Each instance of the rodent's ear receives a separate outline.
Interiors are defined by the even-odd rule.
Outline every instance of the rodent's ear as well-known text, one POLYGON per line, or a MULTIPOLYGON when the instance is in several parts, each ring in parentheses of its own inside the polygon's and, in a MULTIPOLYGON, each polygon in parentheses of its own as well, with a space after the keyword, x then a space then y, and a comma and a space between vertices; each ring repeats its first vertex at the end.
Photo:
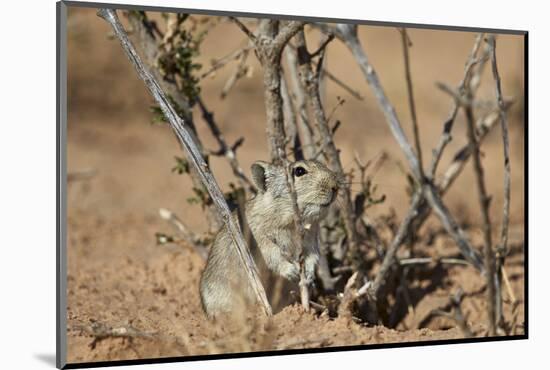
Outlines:
POLYGON ((251 165, 252 178, 255 185, 259 192, 263 193, 267 190, 266 181, 266 175, 267 169, 270 165, 269 163, 262 161, 256 161, 251 165))

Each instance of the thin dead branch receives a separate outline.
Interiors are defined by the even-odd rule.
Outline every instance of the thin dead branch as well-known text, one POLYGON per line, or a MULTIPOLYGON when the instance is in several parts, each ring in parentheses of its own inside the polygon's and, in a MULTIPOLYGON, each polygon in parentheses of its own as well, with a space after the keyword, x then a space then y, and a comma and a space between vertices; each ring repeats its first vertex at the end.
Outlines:
POLYGON ((200 175, 202 181, 212 199, 232 238, 233 243, 240 258, 250 284, 265 314, 269 316, 272 312, 263 287, 259 278, 254 261, 246 245, 239 227, 235 223, 222 193, 208 166, 191 135, 185 121, 177 114, 165 93, 160 87, 155 77, 150 73, 141 60, 118 18, 115 11, 111 9, 99 9, 98 15, 110 24, 128 57, 134 66, 139 76, 144 82, 152 95, 161 108, 181 144, 185 149, 193 166, 200 175))
POLYGON ((433 264, 437 265, 440 264, 459 265, 463 265, 467 266, 471 264, 464 259, 450 258, 440 258, 420 257, 415 258, 407 258, 399 259, 399 263, 401 266, 420 265, 428 265, 433 264))
MULTIPOLYGON (((453 105, 447 118, 443 125, 443 131, 436 147, 433 151, 433 155, 429 170, 428 171, 428 176, 433 179, 437 170, 437 166, 446 147, 452 139, 451 134, 455 119, 457 115, 459 107, 458 102, 462 100, 457 98, 462 96, 465 88, 471 80, 471 75, 473 74, 474 66, 479 63, 483 63, 487 59, 483 56, 478 59, 477 56, 483 37, 482 32, 476 36, 472 50, 466 62, 463 77, 459 84, 457 89, 458 95, 453 101, 453 105)), ((482 68, 482 64, 477 68, 474 80, 479 81, 482 68)), ((471 89, 472 93, 474 93, 476 89, 471 89)))
POLYGON ((220 94, 220 99, 225 99, 229 93, 238 81, 242 78, 246 76, 250 76, 252 72, 251 67, 246 64, 248 59, 250 49, 245 50, 240 56, 235 69, 231 75, 227 80, 220 94))
POLYGON ((247 45, 247 46, 240 48, 221 58, 211 61, 211 67, 200 75, 199 79, 203 79, 213 74, 225 66, 232 61, 236 60, 240 60, 242 55, 246 54, 254 47, 251 45, 247 45))
POLYGON ((170 223, 179 236, 192 248, 193 248, 205 261, 208 255, 208 252, 205 246, 204 239, 192 232, 175 213, 169 210, 164 208, 159 208, 159 214, 162 219, 170 223))
POLYGON ((99 342, 108 338, 131 338, 129 339, 138 338, 153 339, 156 333, 152 332, 145 332, 137 329, 131 325, 127 325, 115 327, 99 322, 93 322, 90 326, 78 325, 74 328, 93 337, 93 341, 89 345, 93 351, 99 342))
POLYGON ((512 298, 513 294, 504 269, 505 258, 508 253, 508 235, 510 206, 511 186, 511 173, 509 153, 509 142, 508 125, 504 99, 502 94, 501 81, 498 69, 496 55, 496 43, 495 36, 491 35, 487 40, 490 51, 490 55, 493 78, 495 82, 495 93, 498 107, 503 145, 504 167, 504 197, 500 241, 496 249, 496 272, 497 272, 495 284, 496 289, 495 296, 497 310, 496 315, 496 321, 497 325, 502 326, 503 322, 502 305, 502 294, 500 289, 503 278, 512 298))
MULTIPOLYGON (((458 177, 472 153, 473 149, 471 145, 467 143, 454 154, 453 159, 441 177, 437 181, 436 183, 442 195, 446 193, 446 192, 458 177)), ((488 134, 496 124, 500 115, 497 109, 478 120, 476 127, 477 145, 480 145, 488 134)), ((504 110, 508 110, 512 103, 511 101, 507 101, 504 110)))
POLYGON ((325 74, 327 78, 331 80, 347 92, 356 99, 360 101, 363 101, 364 99, 363 95, 358 91, 354 89, 337 77, 331 72, 327 69, 323 69, 323 73, 325 74))
POLYGON ((309 159, 314 157, 316 151, 315 146, 314 134, 311 126, 307 108, 306 93, 300 81, 296 51, 291 48, 285 48, 285 55, 288 67, 286 71, 290 79, 291 83, 292 92, 295 98, 296 102, 295 106, 298 113, 297 118, 297 125, 299 134, 301 139, 302 149, 305 158, 309 159))
MULTIPOLYGON (((199 95, 197 102, 201 110, 203 118, 217 142, 219 146, 219 153, 225 157, 229 163, 233 173, 241 186, 253 194, 255 194, 256 190, 252 183, 245 174, 240 165, 236 155, 236 148, 238 145, 229 146, 226 141, 214 118, 213 113, 208 110, 200 96, 199 95)), ((243 138, 236 143, 242 143, 243 138)))
POLYGON ((355 271, 348 280, 345 285, 343 293, 341 293, 340 302, 338 309, 338 317, 344 317, 351 318, 352 314, 352 306, 354 302, 358 297, 357 290, 353 287, 356 283, 359 273, 358 271, 355 271))
POLYGON ((471 330, 461 309, 461 303, 463 299, 463 292, 460 287, 455 294, 450 297, 450 301, 451 313, 440 309, 433 310, 428 316, 441 316, 449 318, 456 322, 466 338, 474 337, 471 330))
POLYGON ((422 153, 417 118, 416 107, 414 97, 414 92, 411 73, 409 50, 412 44, 405 28, 399 29, 402 39, 402 43, 404 59, 405 71, 408 99, 414 138, 417 156, 418 157, 420 173, 421 177, 424 177, 422 153))
POLYGON ((369 300, 376 302, 381 288, 387 277, 391 267, 397 262, 396 257, 397 250, 406 238, 410 228, 410 226, 416 215, 417 209, 422 199, 422 195, 421 191, 417 191, 413 196, 407 213, 403 221, 402 221, 396 234, 384 257, 382 264, 373 282, 367 291, 369 300))
MULTIPOLYGON (((463 107, 466 117, 468 141, 472 149, 472 162, 475 174, 479 205, 482 218, 482 225, 484 241, 484 261, 486 272, 486 276, 488 300, 487 311, 488 319, 489 335, 494 336, 496 333, 496 327, 495 318, 496 313, 495 308, 496 303, 495 294, 495 264, 492 243, 490 213, 490 202, 491 198, 488 195, 485 182, 484 171, 481 161, 480 147, 478 141, 475 130, 475 121, 473 109, 470 105, 463 107)), ((465 95, 468 99, 472 98, 470 90, 466 89, 465 95)))
POLYGON ((229 19, 234 22, 249 39, 255 44, 257 39, 255 34, 248 29, 249 28, 237 18, 232 16, 230 16, 229 19))

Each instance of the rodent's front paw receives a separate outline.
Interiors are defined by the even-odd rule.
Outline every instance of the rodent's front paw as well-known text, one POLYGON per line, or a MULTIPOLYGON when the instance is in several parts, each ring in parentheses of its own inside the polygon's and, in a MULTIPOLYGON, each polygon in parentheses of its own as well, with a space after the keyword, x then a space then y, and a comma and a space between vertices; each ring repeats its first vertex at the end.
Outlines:
POLYGON ((306 280, 309 285, 313 285, 315 278, 315 272, 318 259, 319 258, 315 255, 311 255, 306 259, 305 266, 305 276, 306 280))
POLYGON ((291 281, 295 281, 299 280, 300 274, 300 267, 298 263, 293 263, 287 262, 281 270, 280 273, 283 277, 291 281))
POLYGON ((305 280, 307 284, 307 285, 312 286, 314 285, 315 275, 315 271, 313 270, 307 270, 306 268, 305 275, 305 280))

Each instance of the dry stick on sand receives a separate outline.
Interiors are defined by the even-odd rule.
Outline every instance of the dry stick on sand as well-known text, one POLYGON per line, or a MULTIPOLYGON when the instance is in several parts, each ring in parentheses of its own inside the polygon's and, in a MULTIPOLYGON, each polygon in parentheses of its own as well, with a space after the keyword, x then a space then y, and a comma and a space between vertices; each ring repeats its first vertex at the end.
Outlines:
POLYGON ((108 338, 141 338, 152 339, 156 333, 150 332, 144 332, 137 329, 130 325, 116 327, 112 327, 106 324, 98 322, 94 322, 89 326, 79 325, 74 328, 95 337, 90 344, 91 349, 95 349, 96 345, 101 341, 108 338))
POLYGON ((452 308, 452 312, 448 312, 438 309, 432 311, 429 316, 442 316, 450 318, 456 322, 466 338, 473 337, 473 334, 469 326, 463 313, 461 308, 461 304, 463 297, 463 291, 460 287, 455 294, 450 297, 450 305, 452 308))
MULTIPOLYGON (((502 313, 502 296, 500 290, 501 283, 501 278, 504 277, 504 281, 508 282, 504 267, 505 258, 508 252, 508 236, 511 188, 511 174, 509 152, 509 144, 508 125, 506 113, 506 104, 502 95, 501 82, 498 70, 496 56, 496 41, 494 36, 490 36, 488 40, 493 77, 495 81, 495 90, 499 113, 502 134, 504 161, 504 197, 503 212, 500 243, 497 247, 497 270, 496 285, 497 289, 495 295, 497 310, 497 325, 501 325, 503 320, 502 313)), ((509 292, 511 292, 510 284, 508 283, 509 292)), ((512 292, 511 296, 514 301, 515 300, 512 292)))
MULTIPOLYGON (((475 120, 472 106, 469 104, 463 107, 466 115, 467 131, 468 138, 470 145, 473 149, 472 156, 473 160, 472 162, 476 179, 476 183, 481 214, 483 223, 484 251, 484 260, 486 272, 486 277, 488 300, 487 311, 488 319, 489 335, 493 336, 496 334, 495 315, 495 293, 494 274, 495 270, 491 231, 490 210, 490 202, 491 198, 488 195, 485 182, 484 171, 481 161, 480 147, 477 141, 475 130, 475 120)), ((471 92, 466 88, 466 98, 471 101, 471 92)))
POLYGON ((175 213, 169 210, 164 208, 159 208, 159 214, 162 219, 170 223, 176 231, 188 245, 194 249, 205 261, 208 255, 208 251, 201 241, 199 236, 192 232, 175 213))
POLYGON ((217 183, 196 144, 190 134, 187 125, 178 115, 156 80, 144 65, 127 35, 114 10, 110 9, 100 9, 97 14, 111 25, 125 52, 135 68, 139 76, 144 82, 150 92, 161 108, 181 144, 186 150, 190 160, 194 167, 200 175, 201 179, 226 226, 232 238, 234 245, 241 260, 250 284, 266 315, 272 315, 272 311, 259 277, 254 261, 247 247, 240 229, 234 221, 223 195, 217 183))

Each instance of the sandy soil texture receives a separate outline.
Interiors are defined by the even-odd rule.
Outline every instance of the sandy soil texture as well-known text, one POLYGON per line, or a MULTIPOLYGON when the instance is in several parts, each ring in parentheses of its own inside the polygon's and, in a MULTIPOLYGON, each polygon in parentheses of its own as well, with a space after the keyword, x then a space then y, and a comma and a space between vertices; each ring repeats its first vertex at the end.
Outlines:
MULTIPOLYGON (((69 113, 67 149, 69 174, 89 169, 95 173, 90 179, 71 181, 68 185, 68 362, 82 362, 235 352, 433 340, 465 337, 463 332, 451 318, 432 315, 434 309, 451 310, 449 297, 460 288, 465 292, 461 307, 474 336, 486 335, 486 285, 473 267, 460 265, 432 265, 411 268, 407 276, 407 294, 388 297, 391 326, 369 326, 357 319, 337 317, 332 313, 306 313, 295 303, 277 309, 273 318, 243 315, 242 322, 212 323, 203 316, 197 288, 204 261, 190 248, 156 246, 156 232, 171 232, 171 227, 158 217, 158 208, 165 207, 175 211, 193 231, 202 232, 207 228, 201 206, 187 202, 192 195, 190 179, 172 172, 174 157, 182 154, 175 138, 166 126, 150 125, 152 101, 116 41, 108 39, 109 28, 89 9, 70 10, 68 25, 68 95, 69 113), (89 334, 90 328, 118 328, 135 329, 141 336, 134 338, 95 338, 89 334)), ((365 97, 360 102, 330 81, 327 86, 326 108, 331 111, 340 96, 347 102, 333 114, 343 123, 335 137, 346 169, 352 166, 354 153, 369 159, 384 150, 390 156, 374 179, 387 201, 368 210, 386 242, 392 238, 392 224, 398 225, 408 207, 404 160, 367 85, 344 47, 334 41, 328 48, 328 68, 365 97)), ((505 95, 518 99, 510 111, 512 186, 510 243, 511 251, 505 265, 513 294, 519 303, 514 310, 508 290, 504 288, 504 316, 518 335, 524 332, 524 199, 523 42, 520 36, 499 36, 498 54, 505 95)), ((454 85, 460 80, 475 34, 444 31, 411 30, 411 57, 424 155, 429 159, 451 105, 450 98, 435 87, 436 80, 454 85)), ((239 82, 227 98, 218 96, 235 65, 231 65, 201 82, 204 97, 230 143, 242 136, 246 139, 237 156, 247 173, 252 161, 268 158, 265 142, 265 116, 260 68, 255 62, 252 76, 239 82)), ((411 132, 399 34, 394 28, 362 27, 360 36, 406 129, 411 132)), ((445 197, 447 205, 467 231, 476 248, 482 249, 481 224, 471 164, 445 197)), ((500 230, 503 168, 500 132, 496 129, 487 137, 482 149, 489 193, 493 196, 491 210, 495 240, 500 230)), ((413 246, 414 256, 459 257, 458 249, 432 215, 413 246)), ((201 61, 207 66, 210 60, 227 54, 244 43, 236 26, 223 22, 211 31, 202 48, 201 61)), ((458 116, 452 140, 440 166, 445 169, 457 149, 466 143, 466 129, 463 115, 458 116)), ((211 164, 221 186, 227 190, 232 171, 223 159, 213 158, 211 164)), ((479 96, 494 99, 490 70, 484 74, 479 96)), ((214 140, 195 111, 199 133, 207 147, 216 148, 214 140)), ((322 296, 317 301, 330 307, 335 298, 322 296)), ((374 263, 370 273, 373 277, 380 265, 374 263)))

